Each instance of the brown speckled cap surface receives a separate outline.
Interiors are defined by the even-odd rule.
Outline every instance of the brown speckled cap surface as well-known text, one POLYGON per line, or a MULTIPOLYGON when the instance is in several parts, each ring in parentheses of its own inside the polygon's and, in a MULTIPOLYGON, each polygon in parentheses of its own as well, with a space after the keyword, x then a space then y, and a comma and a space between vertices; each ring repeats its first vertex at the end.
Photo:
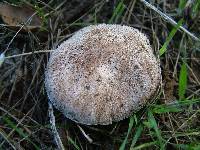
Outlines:
POLYGON ((127 26, 99 24, 86 27, 78 31, 70 38, 64 42, 51 54, 45 75, 45 85, 48 96, 53 105, 59 110, 68 118, 76 122, 84 124, 93 125, 100 124, 104 125, 127 118, 134 112, 138 110, 150 100, 157 90, 161 81, 161 72, 158 61, 154 55, 148 40, 147 37, 136 29, 127 26))

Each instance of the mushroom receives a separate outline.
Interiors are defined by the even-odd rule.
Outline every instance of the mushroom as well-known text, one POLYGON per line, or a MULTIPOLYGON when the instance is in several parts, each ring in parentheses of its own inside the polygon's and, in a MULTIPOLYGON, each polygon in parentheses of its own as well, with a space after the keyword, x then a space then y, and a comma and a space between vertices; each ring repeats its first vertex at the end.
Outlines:
POLYGON ((70 38, 62 43, 50 56, 45 75, 45 85, 48 97, 51 103, 68 118, 78 123, 90 125, 95 125, 99 124, 104 125, 111 124, 112 122, 116 122, 128 117, 150 101, 157 91, 160 86, 161 78, 161 71, 158 60, 156 58, 146 36, 136 29, 126 26, 118 25, 98 24, 85 27, 78 31, 70 38))

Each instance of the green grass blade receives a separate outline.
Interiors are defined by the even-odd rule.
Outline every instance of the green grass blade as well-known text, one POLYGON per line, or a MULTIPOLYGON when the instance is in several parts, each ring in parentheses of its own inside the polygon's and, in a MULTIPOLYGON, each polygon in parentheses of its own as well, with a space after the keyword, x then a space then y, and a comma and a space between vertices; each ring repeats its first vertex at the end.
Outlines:
POLYGON ((172 104, 168 104, 154 105, 156 104, 151 105, 152 109, 152 112, 155 113, 159 114, 168 113, 175 112, 179 112, 184 110, 182 106, 186 106, 188 105, 200 103, 200 99, 188 99, 190 100, 185 99, 181 101, 175 101, 177 102, 172 104))
POLYGON ((200 0, 196 0, 192 7, 192 16, 195 17, 198 13, 200 10, 200 0))
POLYGON ((187 73, 188 75, 187 71, 187 67, 185 62, 183 62, 183 65, 182 63, 179 77, 179 84, 178 91, 179 99, 182 100, 185 98, 185 94, 187 87, 187 73))
POLYGON ((141 125, 138 127, 137 128, 135 134, 132 141, 130 149, 131 147, 132 149, 135 145, 143 130, 143 126, 141 125))
POLYGON ((133 116, 135 124, 137 125, 138 123, 137 115, 135 113, 133 116))
POLYGON ((120 9, 116 17, 115 18, 114 24, 115 23, 117 23, 119 19, 122 15, 122 13, 123 13, 125 9, 125 5, 123 4, 120 9))
POLYGON ((197 145, 192 148, 195 150, 199 150, 200 148, 200 144, 197 145))
POLYGON ((21 128, 19 128, 8 118, 4 116, 3 119, 7 124, 8 125, 13 129, 22 137, 28 141, 34 146, 36 150, 40 150, 41 149, 28 138, 29 135, 25 133, 24 132, 21 128))
MULTIPOLYGON (((119 17, 120 12, 123 11, 125 6, 124 5, 123 0, 120 2, 119 3, 116 8, 115 8, 112 16, 108 22, 109 24, 113 23, 113 22, 117 16, 119 17)), ((121 12, 121 14, 122 14, 122 13, 121 12)))
POLYGON ((188 99, 190 100, 186 99, 185 99, 181 101, 176 101, 176 103, 170 104, 159 104, 161 105, 156 104, 152 104, 151 106, 154 110, 154 108, 159 108, 157 109, 164 107, 173 107, 184 106, 193 104, 200 103, 200 99, 199 98, 197 99, 188 99))
POLYGON ((178 103, 181 107, 182 106, 193 104, 200 103, 200 99, 190 99, 188 100, 186 99, 182 101, 178 101, 178 103))
POLYGON ((161 114, 166 113, 177 112, 181 112, 182 110, 182 109, 177 107, 177 105, 158 105, 152 109, 153 113, 161 114))
POLYGON ((124 150, 127 142, 128 137, 130 133, 133 126, 134 120, 133 116, 130 117, 130 118, 128 131, 126 137, 120 147, 120 150, 124 150))
POLYGON ((172 145, 175 149, 186 150, 200 150, 200 146, 199 143, 195 144, 191 143, 193 144, 172 144, 172 145))
POLYGON ((76 150, 80 150, 79 146, 75 143, 77 142, 73 142, 75 141, 73 140, 68 136, 68 141, 74 146, 76 150))
POLYGON ((183 21, 183 19, 182 19, 178 21, 177 25, 173 28, 168 37, 167 37, 165 42, 159 52, 160 57, 161 56, 166 52, 167 48, 167 47, 169 44, 169 43, 172 39, 181 25, 182 25, 183 21))
POLYGON ((148 149, 146 148, 157 144, 159 142, 157 141, 153 141, 155 142, 144 143, 136 147, 132 148, 129 149, 132 150, 140 150, 145 148, 148 149))
POLYGON ((163 142, 163 138, 161 137, 161 133, 157 125, 157 123, 151 111, 149 109, 148 114, 148 120, 150 124, 150 125, 155 131, 157 137, 159 141, 160 146, 164 145, 162 144, 163 142))
POLYGON ((178 13, 181 14, 181 13, 184 9, 187 1, 185 0, 179 0, 178 13))

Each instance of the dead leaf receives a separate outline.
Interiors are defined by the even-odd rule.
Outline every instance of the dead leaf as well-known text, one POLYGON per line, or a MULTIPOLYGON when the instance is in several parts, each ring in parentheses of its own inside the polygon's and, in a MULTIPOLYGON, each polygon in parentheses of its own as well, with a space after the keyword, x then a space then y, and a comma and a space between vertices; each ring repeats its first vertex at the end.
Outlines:
POLYGON ((8 26, 9 27, 13 29, 13 27, 17 29, 19 29, 22 25, 26 25, 23 28, 23 30, 28 31, 28 30, 32 30, 40 28, 42 24, 42 20, 30 6, 24 6, 26 5, 20 6, 16 6, 5 3, 1 3, 0 6, 0 15, 2 19, 8 26))
POLYGON ((174 103, 176 101, 176 97, 174 96, 174 92, 175 88, 177 85, 177 84, 176 80, 172 77, 172 73, 168 70, 169 71, 165 70, 164 73, 163 77, 164 79, 164 87, 165 95, 165 99, 164 103, 167 104, 174 103))
POLYGON ((174 93, 174 89, 177 84, 175 80, 173 79, 167 78, 169 79, 166 79, 165 89, 165 93, 166 99, 168 102, 172 102, 172 101, 176 100, 176 98, 173 93, 174 93))

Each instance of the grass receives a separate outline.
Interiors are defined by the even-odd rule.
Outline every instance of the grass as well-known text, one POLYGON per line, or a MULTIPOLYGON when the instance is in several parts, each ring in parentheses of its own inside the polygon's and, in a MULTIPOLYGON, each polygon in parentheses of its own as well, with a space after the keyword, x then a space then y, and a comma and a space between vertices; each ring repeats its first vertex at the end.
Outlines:
MULTIPOLYGON (((50 128, 48 114, 48 102, 44 87, 44 73, 48 57, 48 53, 52 46, 56 46, 68 36, 69 36, 79 29, 92 24, 105 23, 113 24, 114 23, 128 25, 135 27, 147 35, 155 52, 160 54, 160 59, 162 71, 162 81, 163 87, 160 95, 155 101, 123 121, 106 126, 88 126, 80 125, 86 134, 94 141, 90 143, 85 135, 80 130, 75 123, 67 119, 59 112, 55 110, 56 122, 57 130, 66 149, 117 149, 124 150, 128 149, 132 150, 149 149, 175 149, 196 150, 200 149, 200 123, 199 119, 200 115, 200 77, 198 72, 200 65, 198 61, 200 57, 196 57, 200 54, 198 41, 193 41, 191 37, 179 31, 180 26, 184 26, 191 32, 198 37, 200 37, 200 24, 199 20, 200 16, 200 2, 197 0, 188 5, 186 0, 179 0, 172 2, 159 3, 155 2, 151 4, 174 19, 178 21, 176 26, 173 26, 152 10, 139 1, 132 0, 130 1, 122 0, 108 1, 92 1, 86 5, 85 3, 79 6, 78 3, 73 5, 66 1, 62 6, 60 2, 52 1, 48 3, 38 1, 30 2, 44 21, 44 28, 49 30, 34 32, 30 31, 26 33, 20 32, 16 35, 17 31, 1 26, 0 27, 0 107, 0 149, 55 149, 56 145, 50 128), (2 53, 15 35, 16 36, 6 53, 2 53), (68 21, 59 14, 74 15, 68 21), (43 52, 32 53, 32 51, 47 50, 43 52), (189 10, 189 14, 183 13, 189 10), (173 81, 169 86, 165 86, 173 81)), ((24 3, 24 1, 10 1, 16 4, 24 3)))
POLYGON ((119 19, 122 15, 123 11, 124 13, 125 6, 123 2, 123 0, 121 0, 117 5, 113 12, 112 16, 108 22, 109 24, 116 23, 117 23, 119 19))
POLYGON ((76 150, 80 150, 79 146, 75 143, 77 142, 75 142, 69 137, 68 136, 68 141, 73 145, 76 150))
MULTIPOLYGON (((4 124, 9 126, 8 127, 12 128, 14 132, 15 130, 19 135, 19 136, 23 138, 23 140, 26 140, 31 143, 36 150, 37 150, 41 149, 33 142, 32 143, 32 139, 31 141, 28 134, 24 132, 22 128, 16 127, 18 126, 7 117, 3 117, 3 121, 6 123, 4 124)), ((1 145, 2 147, 3 142, 1 145)))
POLYGON ((147 127, 152 128, 154 129, 152 130, 154 130, 157 137, 158 142, 160 146, 160 149, 164 149, 163 146, 163 138, 162 138, 160 129, 159 129, 156 121, 152 112, 150 111, 152 110, 148 110, 148 120, 149 126, 147 127))
POLYGON ((178 93, 180 101, 181 100, 185 98, 185 95, 187 87, 187 76, 188 74, 187 69, 186 62, 183 62, 181 66, 181 68, 179 78, 179 86, 178 90, 179 92, 178 93))
POLYGON ((128 130, 126 137, 121 145, 119 149, 122 150, 124 150, 127 142, 128 137, 130 133, 134 123, 134 119, 133 116, 131 117, 130 118, 128 130))
POLYGON ((134 148, 136 143, 137 143, 138 140, 142 133, 143 129, 143 125, 141 123, 139 126, 135 128, 136 132, 135 130, 134 136, 131 143, 130 149, 134 148))
POLYGON ((172 30, 167 38, 165 42, 161 48, 159 52, 160 56, 161 56, 166 52, 167 48, 167 47, 174 36, 178 30, 179 27, 182 26, 183 22, 183 19, 179 20, 179 22, 177 24, 172 30))

